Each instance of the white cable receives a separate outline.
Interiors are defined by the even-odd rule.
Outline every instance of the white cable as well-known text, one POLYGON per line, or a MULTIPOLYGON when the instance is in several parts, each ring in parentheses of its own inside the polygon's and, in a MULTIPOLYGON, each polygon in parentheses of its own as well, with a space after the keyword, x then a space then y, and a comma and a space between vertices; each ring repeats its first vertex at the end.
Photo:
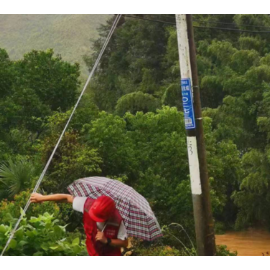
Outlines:
MULTIPOLYGON (((67 122, 63 130, 53 151, 42 173, 39 178, 33 191, 34 194, 38 189, 50 164, 53 157, 59 145, 72 118, 81 99, 93 75, 107 46, 116 27, 121 17, 121 14, 118 14, 115 19, 108 35, 99 54, 93 67, 90 73, 82 91, 77 101, 67 122)), ((24 208, 23 212, 17 222, 11 233, 9 238, 3 250, 2 251, 1 256, 2 256, 13 238, 16 231, 19 225, 31 202, 30 201, 30 197, 24 208)))

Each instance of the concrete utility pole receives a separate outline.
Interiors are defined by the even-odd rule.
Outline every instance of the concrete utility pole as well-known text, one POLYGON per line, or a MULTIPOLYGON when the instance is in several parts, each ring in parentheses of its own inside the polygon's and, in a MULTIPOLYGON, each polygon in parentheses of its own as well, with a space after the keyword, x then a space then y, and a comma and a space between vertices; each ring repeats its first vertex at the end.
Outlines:
POLYGON ((187 144, 189 164, 190 175, 193 206, 195 225, 197 248, 198 255, 203 256, 216 255, 215 239, 210 197, 205 147, 202 120, 199 84, 197 73, 196 52, 193 33, 192 19, 191 15, 176 14, 177 37, 178 41, 179 59, 181 74, 181 82, 183 106, 185 121, 185 125, 187 137, 187 144))

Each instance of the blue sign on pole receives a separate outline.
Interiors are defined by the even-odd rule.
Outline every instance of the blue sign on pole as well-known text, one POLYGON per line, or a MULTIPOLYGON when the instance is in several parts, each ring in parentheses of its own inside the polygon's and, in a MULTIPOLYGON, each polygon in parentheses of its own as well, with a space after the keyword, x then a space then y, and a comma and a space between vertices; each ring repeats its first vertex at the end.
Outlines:
POLYGON ((193 101, 191 85, 190 78, 186 79, 181 79, 182 97, 184 114, 185 124, 185 128, 188 129, 195 129, 196 125, 195 124, 194 110, 193 105, 193 101))

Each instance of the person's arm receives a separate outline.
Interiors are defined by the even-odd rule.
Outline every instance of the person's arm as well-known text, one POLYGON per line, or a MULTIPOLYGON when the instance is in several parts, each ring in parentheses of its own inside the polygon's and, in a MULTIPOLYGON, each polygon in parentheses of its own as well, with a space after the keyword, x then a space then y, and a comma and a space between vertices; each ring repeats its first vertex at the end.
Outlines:
POLYGON ((62 202, 73 203, 74 197, 72 195, 66 194, 59 194, 47 195, 43 195, 36 193, 32 193, 30 199, 31 203, 40 203, 46 201, 55 201, 62 202))
POLYGON ((117 239, 111 239, 111 241, 110 246, 119 247, 127 248, 128 244, 128 239, 123 240, 117 239))
MULTIPOLYGON (((110 246, 117 247, 127 247, 128 245, 128 241, 127 239, 123 240, 119 239, 111 239, 111 241, 110 246)), ((104 244, 107 244, 108 240, 105 236, 103 232, 99 231, 98 232, 96 236, 96 241, 99 241, 104 244)))

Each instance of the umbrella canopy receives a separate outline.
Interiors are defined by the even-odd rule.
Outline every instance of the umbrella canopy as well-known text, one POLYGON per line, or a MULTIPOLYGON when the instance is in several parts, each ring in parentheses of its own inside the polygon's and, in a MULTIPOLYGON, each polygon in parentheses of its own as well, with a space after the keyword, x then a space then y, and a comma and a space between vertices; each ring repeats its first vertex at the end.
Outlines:
POLYGON ((68 190, 73 196, 88 197, 95 199, 102 195, 110 196, 115 202, 117 208, 123 219, 129 237, 137 237, 141 239, 151 241, 162 236, 161 230, 157 220, 146 199, 132 188, 119 181, 103 177, 90 177, 77 180, 68 186, 68 190))

